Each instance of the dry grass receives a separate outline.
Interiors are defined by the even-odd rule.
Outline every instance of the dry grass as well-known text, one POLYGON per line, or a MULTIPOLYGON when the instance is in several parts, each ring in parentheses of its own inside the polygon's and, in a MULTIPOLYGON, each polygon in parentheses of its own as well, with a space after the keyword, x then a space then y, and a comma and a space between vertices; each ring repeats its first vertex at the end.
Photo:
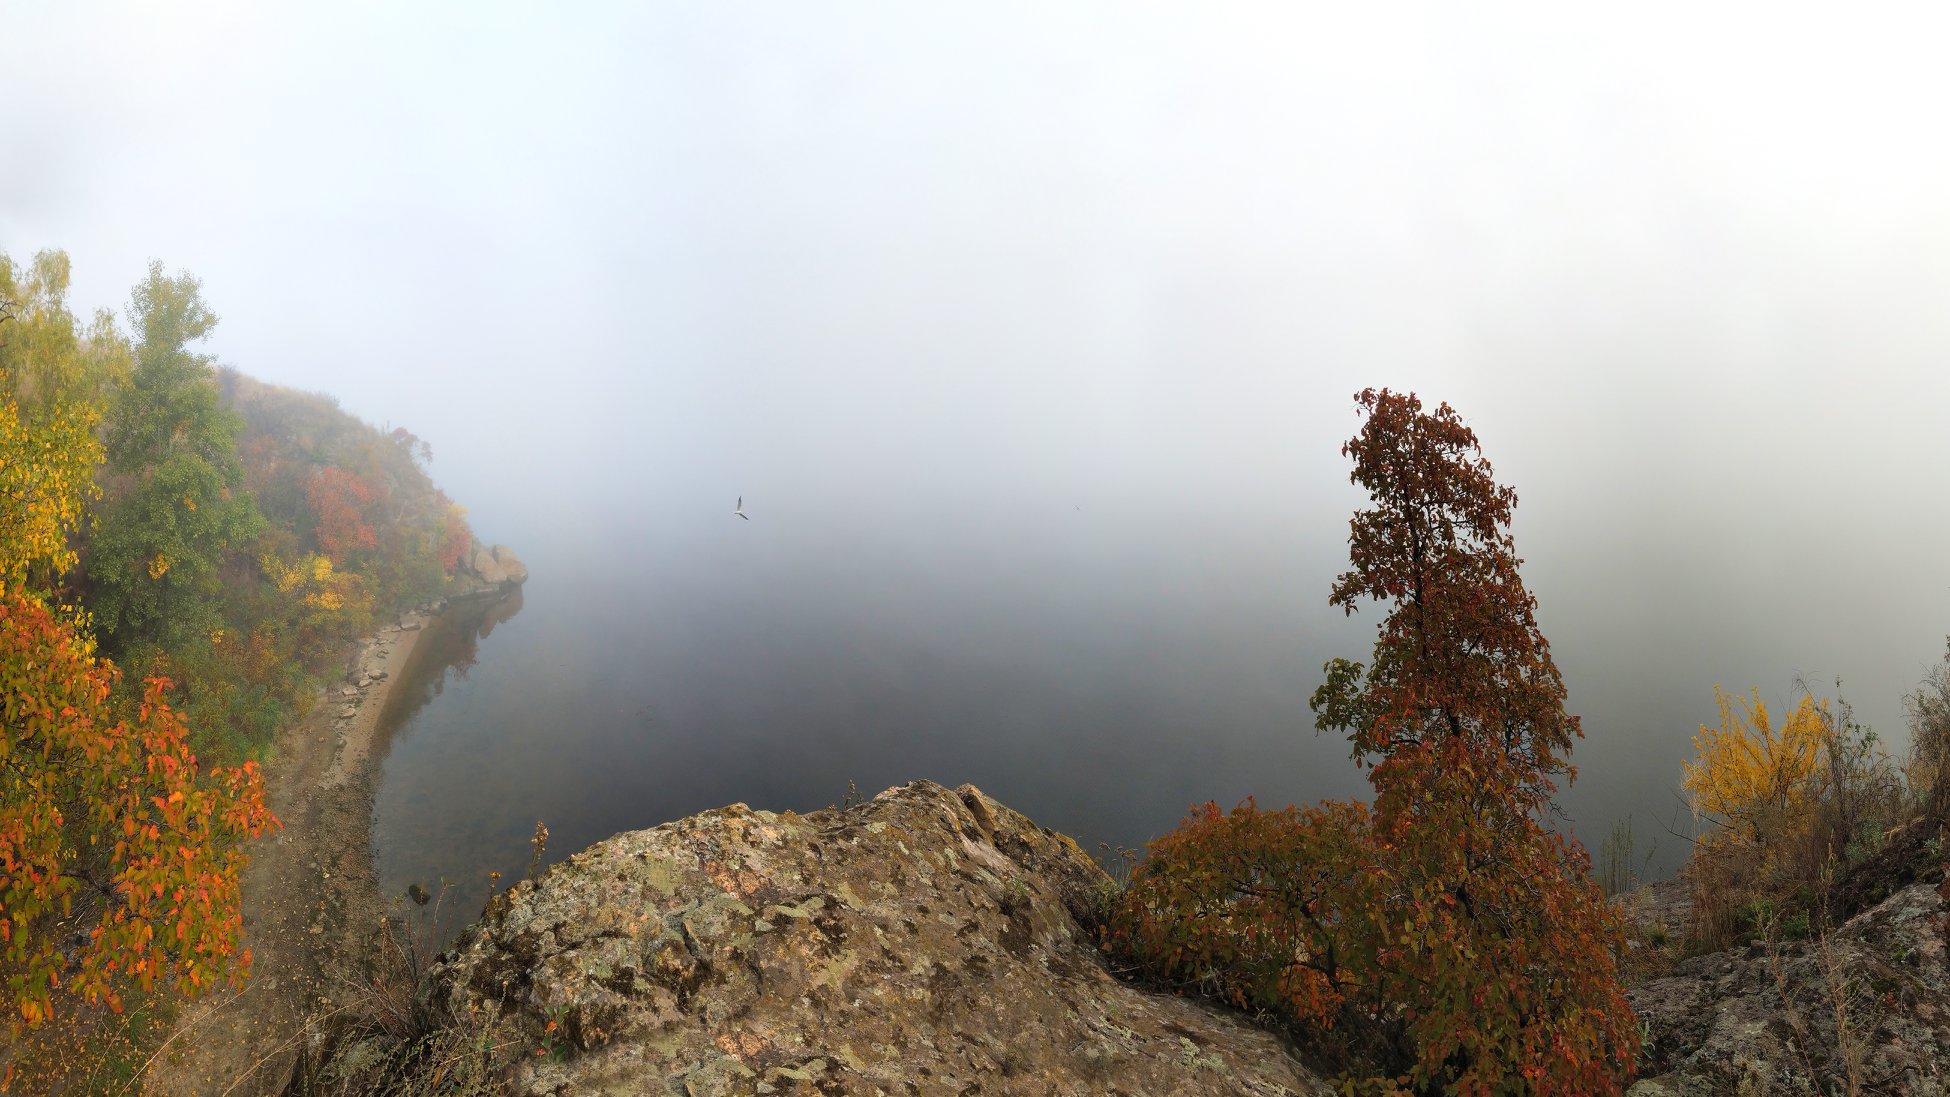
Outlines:
POLYGON ((1817 1048, 1817 1037, 1796 1003, 1782 954, 1779 916, 1773 916, 1762 925, 1761 938, 1783 1011, 1793 1035, 1792 1047, 1808 1077, 1822 1085, 1824 1074, 1817 1062, 1831 1064, 1827 1073, 1835 1075, 1835 1091, 1823 1084, 1823 1092, 1837 1091, 1847 1097, 1856 1097, 1865 1092, 1867 1048, 1857 1027, 1861 995, 1849 978, 1826 923, 1817 929, 1811 944, 1811 956, 1817 972, 1822 1005, 1830 1012, 1834 1025, 1834 1055, 1817 1048))
POLYGON ((495 1043, 478 1018, 452 1016, 430 992, 427 975, 450 928, 442 910, 451 885, 443 885, 428 909, 407 910, 385 922, 372 949, 373 960, 362 980, 346 983, 350 1003, 299 1060, 290 1083, 282 1090, 287 1097, 326 1097, 436 1095, 447 1097, 480 1097, 501 1092, 506 1072, 521 1050, 508 1043, 495 1043))
POLYGON ((1750 851, 1723 840, 1707 840, 1696 847, 1682 873, 1688 884, 1692 901, 1685 937, 1685 950, 1695 954, 1717 951, 1732 946, 1753 925, 1749 914, 1758 879, 1757 860, 1750 851))

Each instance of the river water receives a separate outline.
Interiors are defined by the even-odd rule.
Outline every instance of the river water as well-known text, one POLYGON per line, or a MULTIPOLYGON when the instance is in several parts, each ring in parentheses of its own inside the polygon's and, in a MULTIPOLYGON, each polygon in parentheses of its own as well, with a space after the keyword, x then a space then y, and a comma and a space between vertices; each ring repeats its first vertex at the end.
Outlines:
MULTIPOLYGON (((795 513, 682 515, 668 527, 603 531, 538 520, 519 548, 532 573, 519 599, 451 611, 431 630, 382 721, 374 839, 382 888, 396 896, 413 883, 455 885, 444 910, 458 925, 477 913, 495 870, 512 880, 527 868, 537 822, 547 824, 549 861, 609 836, 732 802, 806 812, 918 778, 976 786, 1090 848, 1142 845, 1206 798, 1228 805, 1252 794, 1266 805, 1363 795, 1366 785, 1340 738, 1315 733, 1307 701, 1329 656, 1365 657, 1377 614, 1346 618, 1324 605, 1343 547, 1310 545, 1268 527, 1221 537, 1184 537, 1184 522, 1128 511, 1097 514, 1069 501, 988 516, 979 532, 853 516, 838 524, 795 513)), ((1710 715, 1716 675, 1785 693, 1780 661, 1760 642, 1730 664, 1724 635, 1679 629, 1653 645, 1622 591, 1580 592, 1558 553, 1543 551, 1525 570, 1588 737, 1573 754, 1584 775, 1562 798, 1566 824, 1595 848, 1616 820, 1632 817, 1645 870, 1667 873, 1684 857, 1687 820, 1674 791, 1693 730, 1710 715)), ((1878 714, 1884 725, 1931 651, 1892 661, 1878 714)))

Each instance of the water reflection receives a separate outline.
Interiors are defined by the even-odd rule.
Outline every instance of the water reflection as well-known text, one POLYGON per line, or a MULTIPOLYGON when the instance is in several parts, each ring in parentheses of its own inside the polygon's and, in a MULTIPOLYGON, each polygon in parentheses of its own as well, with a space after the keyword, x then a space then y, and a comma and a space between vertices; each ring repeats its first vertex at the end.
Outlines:
POLYGON ((524 600, 519 586, 504 597, 474 597, 457 600, 428 622, 394 685, 389 691, 375 728, 374 757, 383 760, 389 752, 394 736, 446 689, 450 680, 463 680, 478 661, 479 645, 500 625, 520 612, 524 600))
MULTIPOLYGON (((472 832, 471 794, 482 786, 463 778, 457 787, 440 779, 456 772, 455 752, 480 765, 488 759, 497 729, 493 721, 474 720, 466 688, 485 641, 524 608, 521 590, 517 588, 507 596, 458 599, 428 622, 379 713, 372 750, 379 770, 372 839, 382 897, 397 907, 414 884, 440 896, 440 904, 418 916, 431 917, 436 910, 445 935, 477 915, 488 892, 486 869, 472 870, 479 858, 480 837, 472 832), (429 712, 445 715, 446 720, 428 722, 429 712)), ((506 848, 506 837, 500 835, 494 848, 506 848)))

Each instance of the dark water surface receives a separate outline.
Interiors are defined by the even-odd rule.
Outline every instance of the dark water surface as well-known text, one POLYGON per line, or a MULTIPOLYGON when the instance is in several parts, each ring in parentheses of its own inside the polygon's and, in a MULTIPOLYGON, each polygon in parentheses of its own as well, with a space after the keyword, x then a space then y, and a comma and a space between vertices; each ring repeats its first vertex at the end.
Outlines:
MULTIPOLYGON (((1194 802, 1255 797, 1272 805, 1366 794, 1343 740, 1315 733, 1307 701, 1329 656, 1366 657, 1377 613, 1347 619, 1324 604, 1344 547, 1224 515, 1148 516, 1141 507, 1084 509, 1066 499, 1039 510, 994 507, 975 523, 917 505, 902 516, 763 509, 748 523, 715 508, 670 523, 569 536, 573 516, 537 523, 519 549, 533 575, 518 600, 450 612, 429 634, 382 722, 374 840, 384 889, 455 881, 448 908, 463 921, 477 913, 492 869, 514 877, 528 865, 535 823, 548 824, 550 861, 612 835, 733 802, 804 812, 923 777, 951 786, 968 782, 1083 843, 1137 846, 1172 826, 1194 802)), ((1674 791, 1693 730, 1712 714, 1711 684, 1758 682, 1768 697, 1784 695, 1795 658, 1726 626, 1672 627, 1629 592, 1567 574, 1579 560, 1545 541, 1524 569, 1588 736, 1573 755, 1584 776, 1562 799, 1569 826, 1595 847, 1615 820, 1631 815, 1654 874, 1677 865, 1685 843, 1662 830, 1680 810, 1674 791)), ((1935 646, 1924 642, 1913 660, 1883 660, 1879 728, 1935 646)))
POLYGON ((1312 732, 1297 589, 1265 591, 1238 584, 1238 575, 1164 557, 1106 566, 1083 546, 1012 539, 996 552, 934 572, 902 561, 942 559, 921 551, 779 543, 757 520, 638 559, 618 543, 518 545, 532 571, 519 602, 451 610, 429 632, 381 721, 375 836, 382 886, 395 895, 414 882, 456 881, 452 903, 472 917, 491 869, 514 875, 526 868, 536 821, 548 824, 551 861, 608 836, 738 801, 767 809, 811 810, 918 778, 976 786, 1085 844, 1141 844, 1205 798, 1286 800, 1358 793, 1364 784, 1341 742, 1312 732))

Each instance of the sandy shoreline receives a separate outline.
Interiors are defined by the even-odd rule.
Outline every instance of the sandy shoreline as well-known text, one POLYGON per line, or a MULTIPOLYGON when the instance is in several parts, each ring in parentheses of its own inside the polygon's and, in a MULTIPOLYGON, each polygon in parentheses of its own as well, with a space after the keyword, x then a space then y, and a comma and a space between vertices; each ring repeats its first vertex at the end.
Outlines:
POLYGON ((394 685, 399 681, 433 613, 412 612, 363 641, 344 682, 327 687, 323 705, 338 712, 332 722, 336 749, 331 765, 321 780, 326 787, 341 787, 352 778, 365 773, 379 722, 394 685))
POLYGON ((467 590, 406 614, 346 649, 345 672, 329 684, 306 717, 281 730, 266 769, 267 801, 284 826, 252 843, 243 882, 244 938, 253 955, 252 977, 241 991, 221 990, 181 1006, 176 1030, 144 1078, 144 1093, 176 1096, 274 1094, 282 1088, 300 1051, 357 1003, 365 960, 388 909, 379 893, 370 836, 376 782, 373 745, 393 690, 407 675, 420 640, 442 611, 461 599, 506 597, 506 590, 467 590))

